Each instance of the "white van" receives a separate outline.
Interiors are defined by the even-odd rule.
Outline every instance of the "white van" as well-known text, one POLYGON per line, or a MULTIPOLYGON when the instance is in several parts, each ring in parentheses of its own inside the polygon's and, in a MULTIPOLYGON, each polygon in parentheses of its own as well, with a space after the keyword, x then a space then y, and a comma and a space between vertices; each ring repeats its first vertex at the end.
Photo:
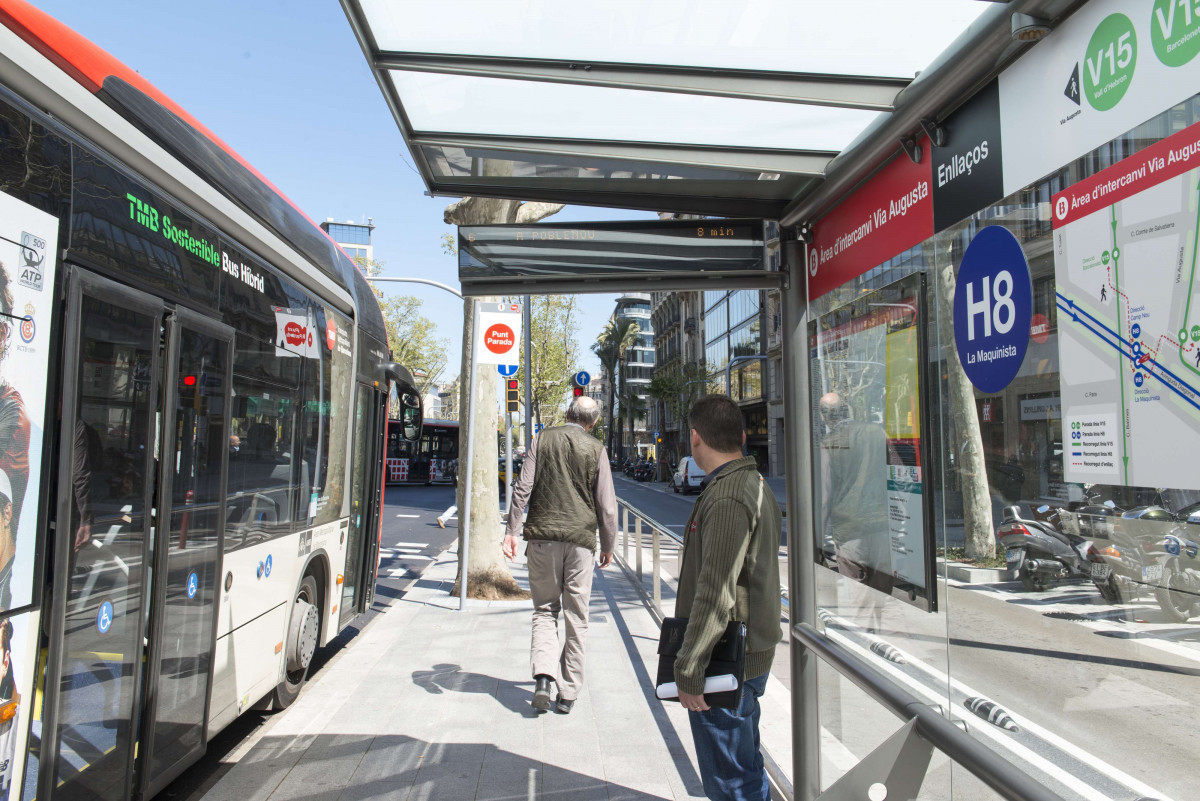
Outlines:
POLYGON ((694 489, 699 489, 706 474, 695 462, 692 457, 683 457, 680 461, 670 483, 671 488, 677 493, 682 492, 687 495, 694 489))

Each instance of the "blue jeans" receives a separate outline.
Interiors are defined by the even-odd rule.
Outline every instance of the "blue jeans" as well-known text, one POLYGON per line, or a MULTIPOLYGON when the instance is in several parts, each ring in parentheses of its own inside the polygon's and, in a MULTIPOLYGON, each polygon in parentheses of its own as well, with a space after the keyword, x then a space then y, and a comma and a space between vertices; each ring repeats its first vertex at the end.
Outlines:
POLYGON ((770 801, 770 789, 760 748, 759 728, 760 712, 759 699, 765 690, 769 673, 744 682, 738 709, 713 708, 704 712, 688 712, 705 795, 713 801, 770 801))

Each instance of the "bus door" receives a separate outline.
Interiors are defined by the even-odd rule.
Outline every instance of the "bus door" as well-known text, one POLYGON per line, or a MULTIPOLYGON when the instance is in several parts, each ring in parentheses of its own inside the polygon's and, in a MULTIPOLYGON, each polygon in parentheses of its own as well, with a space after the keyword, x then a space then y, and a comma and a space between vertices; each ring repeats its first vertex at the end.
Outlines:
POLYGON ((340 621, 343 625, 365 608, 372 595, 370 585, 378 550, 370 544, 376 533, 378 509, 376 472, 372 467, 379 463, 380 438, 376 435, 381 425, 380 410, 377 398, 380 394, 367 384, 359 384, 356 391, 355 408, 354 453, 352 459, 351 492, 351 508, 346 549, 346 560, 340 608, 340 621))
POLYGON ((57 513, 50 615, 50 645, 38 777, 39 799, 132 799, 158 787, 204 748, 223 522, 231 333, 184 310, 170 310, 161 300, 71 267, 65 340, 57 513))
POLYGON ((160 525, 154 549, 151 617, 137 776, 144 797, 155 795, 205 752, 214 655, 226 505, 233 332, 229 327, 179 308, 169 317, 162 439, 158 504, 160 525))

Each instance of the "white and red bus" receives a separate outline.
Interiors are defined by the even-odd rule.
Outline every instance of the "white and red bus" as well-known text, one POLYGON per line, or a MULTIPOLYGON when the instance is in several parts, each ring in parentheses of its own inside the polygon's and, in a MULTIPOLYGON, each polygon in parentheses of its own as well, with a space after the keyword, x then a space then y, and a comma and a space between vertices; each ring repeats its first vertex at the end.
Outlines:
POLYGON ((304 684, 312 654, 370 602, 377 568, 386 402, 393 381, 409 405, 400 439, 419 437, 421 408, 408 371, 388 361, 387 336, 377 301, 359 270, 326 235, 235 153, 130 68, 22 0, 0 0, 0 547, 0 797, 70 800, 150 798, 203 753, 210 738, 251 706, 290 704, 304 684))
POLYGON ((404 437, 403 420, 389 420, 386 449, 386 484, 419 484, 448 483, 457 486, 459 442, 459 421, 428 419, 424 421, 419 442, 412 442, 404 437))

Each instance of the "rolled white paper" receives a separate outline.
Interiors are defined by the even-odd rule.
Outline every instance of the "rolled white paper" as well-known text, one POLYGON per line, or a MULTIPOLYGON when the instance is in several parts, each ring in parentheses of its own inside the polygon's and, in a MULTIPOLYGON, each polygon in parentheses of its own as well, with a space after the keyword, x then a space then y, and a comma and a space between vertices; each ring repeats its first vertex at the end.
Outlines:
MULTIPOLYGON (((703 690, 704 694, 731 691, 737 689, 737 679, 731 674, 723 674, 706 678, 703 690)), ((673 699, 678 697, 677 683, 670 682, 657 687, 656 694, 659 699, 673 699)))

